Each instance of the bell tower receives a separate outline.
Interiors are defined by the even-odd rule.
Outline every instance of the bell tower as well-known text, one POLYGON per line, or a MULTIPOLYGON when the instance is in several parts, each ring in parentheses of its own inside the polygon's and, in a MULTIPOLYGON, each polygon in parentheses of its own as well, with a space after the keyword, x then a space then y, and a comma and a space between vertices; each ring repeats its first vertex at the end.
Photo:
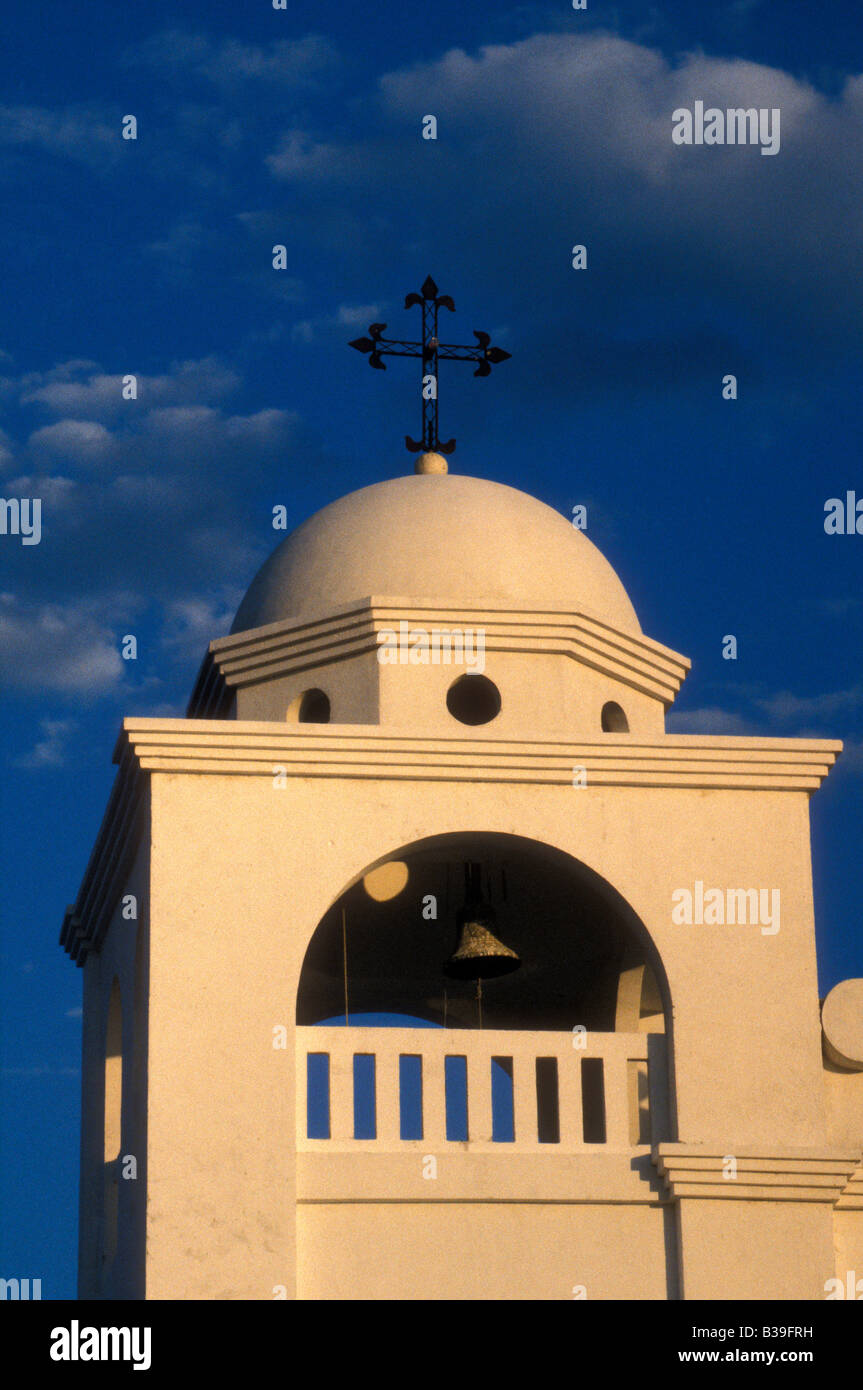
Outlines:
POLYGON ((230 634, 210 642, 185 718, 125 719, 116 747, 117 778, 78 897, 63 921, 62 944, 85 973, 80 1275, 81 1297, 217 1299, 645 1299, 824 1298, 825 1282, 863 1264, 863 981, 843 981, 819 1008, 807 805, 842 747, 834 741, 666 735, 664 717, 690 667, 686 658, 644 634, 623 583, 582 531, 525 492, 449 471, 444 457, 427 448, 414 474, 363 488, 326 506, 279 545, 249 587, 230 634))

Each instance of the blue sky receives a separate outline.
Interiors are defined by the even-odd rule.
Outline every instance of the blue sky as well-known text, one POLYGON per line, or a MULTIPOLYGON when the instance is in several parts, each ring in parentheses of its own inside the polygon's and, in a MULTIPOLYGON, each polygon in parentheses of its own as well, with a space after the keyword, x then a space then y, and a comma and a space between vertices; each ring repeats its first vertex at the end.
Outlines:
POLYGON ((583 14, 565 4, 289 5, 112 6, 94 2, 21 6, 1 22, 0 473, 3 495, 43 498, 42 543, 0 535, 3 1159, 7 1214, 0 1274, 42 1278, 46 1298, 74 1294, 81 977, 55 944, 64 907, 75 895, 112 781, 111 752, 122 715, 181 714, 207 640, 226 631, 242 592, 273 545, 272 506, 284 503, 293 524, 345 491, 409 470, 401 439, 419 429, 414 363, 373 374, 345 344, 377 317, 398 337, 417 326, 400 306, 429 272, 456 301, 458 342, 483 327, 514 357, 484 382, 455 366, 441 380, 441 433, 459 438, 453 468, 525 488, 567 515, 576 502, 588 505, 588 532, 622 575, 648 634, 693 658, 693 669, 668 724, 673 731, 843 737, 847 752, 812 805, 821 988, 862 972, 863 537, 824 534, 824 501, 863 488, 859 334, 863 304, 863 61, 857 5, 741 0, 720 6, 591 3, 583 14), (781 149, 673 147, 671 111, 694 102, 781 108, 781 149), (140 399, 123 403, 118 378, 136 372, 140 399), (138 662, 120 660, 120 638, 138 636, 138 662), (571 270, 572 244, 588 245, 588 271, 571 270), (739 377, 738 401, 721 400, 723 374, 739 377), (419 138, 424 114, 438 116, 438 141, 419 138), (724 634, 738 636, 738 661, 721 660, 724 634), (124 115, 137 116, 138 140, 119 138, 124 115), (288 247, 288 270, 272 270, 274 244, 288 247))

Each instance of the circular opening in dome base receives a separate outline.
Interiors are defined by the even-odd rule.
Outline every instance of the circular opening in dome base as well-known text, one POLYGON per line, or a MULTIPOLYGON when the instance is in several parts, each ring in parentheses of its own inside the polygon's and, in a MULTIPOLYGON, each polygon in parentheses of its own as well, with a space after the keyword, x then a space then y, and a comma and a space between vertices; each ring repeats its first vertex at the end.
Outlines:
POLYGON ((447 693, 446 702, 449 713, 461 723, 472 726, 486 724, 495 718, 501 711, 501 695, 496 685, 485 676, 474 674, 460 676, 451 686, 447 693))

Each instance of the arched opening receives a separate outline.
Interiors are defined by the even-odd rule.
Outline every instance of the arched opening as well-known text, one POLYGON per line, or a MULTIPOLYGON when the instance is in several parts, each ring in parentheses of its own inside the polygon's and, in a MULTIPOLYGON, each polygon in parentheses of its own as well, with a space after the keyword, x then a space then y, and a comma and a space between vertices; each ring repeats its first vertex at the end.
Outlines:
POLYGON ((127 1081, 126 1129, 123 1135, 122 1214, 124 1233, 124 1297, 144 1298, 145 1294, 147 1187, 148 1010, 149 994, 149 912, 143 902, 141 919, 137 927, 132 998, 131 1081, 127 1081), (130 1158, 135 1161, 133 1172, 127 1166, 130 1158))
POLYGON ((137 927, 134 962, 132 1072, 132 1097, 137 1110, 143 1097, 146 1068, 146 1034, 148 987, 147 937, 145 924, 142 920, 137 927))
POLYGON ((328 909, 309 942, 300 977, 297 1008, 306 1095, 305 1136, 309 1141, 350 1140, 391 1144, 414 1140, 559 1145, 575 1150, 594 1144, 641 1150, 674 1132, 666 1025, 670 1034, 670 999, 663 967, 644 924, 608 882, 571 856, 539 842, 497 833, 443 835, 402 848, 364 870, 328 909), (368 892, 379 881, 388 891, 368 892))
POLYGON ((477 674, 465 674, 458 678, 449 688, 446 698, 447 709, 451 715, 461 723, 471 726, 477 726, 491 722, 501 711, 501 696, 497 686, 485 676, 477 674))
POLYGON ((608 701, 603 705, 601 715, 601 728, 604 733, 629 733, 629 725, 626 715, 619 703, 612 701, 608 701))
POLYGON ((288 722, 309 723, 329 723, 331 716, 331 708, 330 699, 324 691, 318 688, 310 688, 296 697, 288 707, 286 718, 288 722))
POLYGON ((105 1059, 104 1136, 104 1158, 107 1163, 118 1157, 121 1142, 122 1084, 122 1010, 119 980, 115 975, 112 985, 109 1003, 106 1030, 105 1059))
POLYGON ((106 1026, 104 1078, 104 1184, 103 1261, 107 1267, 111 1264, 116 1253, 118 1232, 119 1187, 118 1162, 121 1148, 123 1091, 122 1008, 119 980, 115 975, 111 989, 106 1026))
POLYGON ((520 959, 519 968, 482 984, 482 1025, 486 1028, 560 1031, 582 1026, 589 1031, 664 1032, 666 1011, 662 968, 647 932, 628 904, 606 881, 579 862, 552 847, 513 836, 481 833, 445 836, 393 853, 399 868, 391 874, 400 891, 372 897, 365 883, 381 876, 381 865, 371 866, 331 905, 310 941, 302 969, 297 1002, 297 1023, 306 1026, 345 1016, 346 975, 349 1017, 399 1015, 446 1027, 474 1028, 478 1021, 475 980, 452 978, 444 968, 457 948, 457 915, 464 902, 465 864, 478 864, 483 898, 493 912, 494 935, 520 959))

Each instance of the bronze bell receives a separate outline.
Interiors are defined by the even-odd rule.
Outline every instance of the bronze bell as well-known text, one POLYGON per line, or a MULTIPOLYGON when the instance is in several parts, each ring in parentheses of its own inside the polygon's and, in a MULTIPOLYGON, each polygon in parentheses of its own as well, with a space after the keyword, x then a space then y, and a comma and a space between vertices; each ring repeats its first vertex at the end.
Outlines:
POLYGON ((458 915, 459 938, 456 950, 443 967, 445 974, 452 978, 467 980, 479 980, 503 975, 518 969, 521 964, 518 954, 500 941, 494 933, 495 919, 494 911, 480 898, 480 865, 466 865, 466 903, 458 915))

